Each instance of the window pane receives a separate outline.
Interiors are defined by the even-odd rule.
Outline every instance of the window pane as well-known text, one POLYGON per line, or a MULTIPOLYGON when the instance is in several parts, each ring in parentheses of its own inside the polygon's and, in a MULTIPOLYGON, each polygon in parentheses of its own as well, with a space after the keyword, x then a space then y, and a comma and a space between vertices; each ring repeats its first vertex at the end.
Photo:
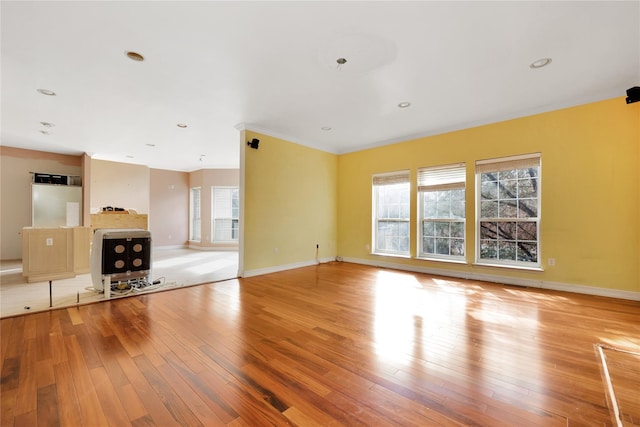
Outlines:
MULTIPOLYGON (((482 199, 492 200, 497 199, 498 191, 498 183, 495 181, 482 181, 481 187, 482 199)), ((484 177, 487 174, 483 174, 484 177)))
POLYGON ((376 250, 395 252, 405 252, 409 250, 409 223, 402 221, 378 221, 376 237, 376 250))
POLYGON ((454 218, 465 218, 465 202, 466 201, 463 200, 459 201, 452 201, 451 204, 451 217, 454 218))
POLYGON ((480 244, 480 259, 497 259, 497 241, 493 240, 493 241, 482 240, 480 244))
POLYGON ((427 237, 423 238, 423 251, 426 253, 431 254, 435 253, 435 239, 433 238, 425 238, 427 237))
POLYGON ((505 180, 499 182, 499 199, 512 199, 517 197, 517 186, 518 180, 505 180))
POLYGON ((503 171, 499 172, 499 180, 502 181, 516 179, 518 176, 518 171, 516 170, 509 170, 507 171, 503 171))
POLYGON ((519 208, 517 213, 519 218, 535 218, 538 216, 537 205, 537 199, 527 199, 523 200, 519 200, 518 204, 519 208))
POLYGON ((481 209, 480 218, 499 218, 498 211, 498 201, 481 201, 481 209))
POLYGON ((516 218, 518 213, 517 204, 517 200, 514 199, 510 200, 499 200, 499 213, 498 218, 516 218))
POLYGON ((426 222, 423 222, 423 235, 426 236, 435 236, 435 222, 428 221, 424 221, 426 222))
POLYGON ((537 262, 537 245, 535 242, 529 243, 524 242, 518 244, 517 258, 518 261, 531 262, 537 262))
POLYGON ((452 222, 451 225, 451 237, 464 238, 464 223, 462 222, 452 222))
POLYGON ((449 223, 447 222, 440 222, 436 223, 436 237, 449 237, 450 235, 450 230, 449 223))
POLYGON ((425 218, 436 218, 436 192, 423 192, 423 214, 425 218))
POLYGON ((436 253, 442 255, 448 255, 450 254, 449 249, 449 239, 447 238, 436 238, 436 253))
POLYGON ((483 239, 489 239, 493 240, 497 239, 497 223, 495 222, 481 222, 480 225, 480 238, 483 239))
POLYGON ((511 260, 515 261, 516 259, 517 250, 516 243, 514 242, 501 241, 499 244, 499 260, 511 260))
POLYGON ((518 240, 524 240, 535 241, 537 238, 537 222, 518 222, 518 240))
POLYGON ((518 198, 533 198, 537 197, 537 182, 534 180, 522 179, 518 181, 518 198))
POLYGON ((530 179, 534 180, 537 178, 538 174, 538 168, 536 167, 534 168, 527 168, 519 169, 518 172, 518 178, 530 179))
POLYGON ((458 256, 464 256, 464 240, 462 239, 452 239, 451 242, 451 255, 458 256))
POLYGON ((436 213, 436 218, 450 218, 450 202, 447 200, 438 200, 437 204, 436 213))
POLYGON ((516 241, 516 222, 498 222, 498 240, 511 240, 516 241))

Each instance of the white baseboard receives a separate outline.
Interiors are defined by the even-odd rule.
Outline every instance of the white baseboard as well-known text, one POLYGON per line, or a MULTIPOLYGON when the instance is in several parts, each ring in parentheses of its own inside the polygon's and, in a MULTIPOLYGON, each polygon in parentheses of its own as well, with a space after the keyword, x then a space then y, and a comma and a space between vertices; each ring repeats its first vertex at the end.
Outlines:
POLYGON ((289 264, 245 271, 241 274, 239 274, 239 277, 250 277, 273 273, 305 267, 333 261, 335 261, 335 256, 330 258, 322 258, 318 261, 314 260, 309 260, 296 263, 289 264))
POLYGON ((153 246, 153 250, 167 250, 184 249, 188 248, 188 246, 183 244, 184 245, 175 245, 157 246, 153 246))
POLYGON ((385 268, 458 278, 483 281, 503 284, 554 290, 629 300, 640 301, 640 292, 620 290, 564 283, 539 280, 524 279, 498 275, 433 268, 420 267, 416 266, 354 258, 343 258, 342 261, 347 262, 385 268))
POLYGON ((238 251, 238 245, 229 245, 209 246, 205 246, 195 245, 189 244, 188 247, 189 249, 205 251, 238 251))

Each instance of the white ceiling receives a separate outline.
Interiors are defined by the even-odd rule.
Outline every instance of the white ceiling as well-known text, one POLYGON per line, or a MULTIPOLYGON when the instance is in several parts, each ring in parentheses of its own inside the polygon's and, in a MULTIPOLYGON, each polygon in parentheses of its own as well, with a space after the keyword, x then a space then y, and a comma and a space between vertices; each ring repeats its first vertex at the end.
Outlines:
POLYGON ((239 130, 242 126, 333 153, 343 153, 403 140, 624 95, 627 88, 640 85, 640 1, 500 2, 345 2, 190 2, 168 1, 107 2, 1 1, 1 145, 70 154, 89 153, 93 158, 146 165, 155 168, 189 171, 205 168, 233 168, 239 165, 239 130), (529 64, 545 56, 553 59, 549 66, 531 70, 529 64), (135 62, 124 56, 127 50, 144 54, 144 62, 135 62), (43 96, 36 89, 54 90, 57 96, 43 96), (403 110, 396 105, 406 100, 412 104, 403 110), (335 60, 346 57, 346 64, 339 66, 335 60), (42 127, 42 121, 56 124, 51 128, 42 127))

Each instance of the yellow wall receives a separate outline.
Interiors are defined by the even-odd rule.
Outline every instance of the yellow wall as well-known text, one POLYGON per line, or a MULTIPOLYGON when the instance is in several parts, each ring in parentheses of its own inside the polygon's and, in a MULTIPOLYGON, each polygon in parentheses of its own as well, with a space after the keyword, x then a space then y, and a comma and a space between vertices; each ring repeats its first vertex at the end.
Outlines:
POLYGON ((290 266, 315 260, 316 254, 316 243, 320 245, 319 258, 335 258, 337 245, 337 157, 338 156, 246 130, 244 134, 245 140, 260 139, 259 149, 253 149, 244 144, 244 198, 244 243, 244 273, 279 266, 290 266))
MULTIPOLYGON (((338 256, 374 263, 388 262, 416 267, 451 270, 474 274, 513 277, 528 281, 541 281, 640 292, 639 261, 640 222, 639 203, 640 178, 638 153, 640 142, 640 104, 625 105, 623 97, 503 122, 342 155, 338 159, 338 256), (410 169, 413 183, 419 167, 449 164, 458 162, 467 162, 467 264, 460 265, 441 262, 383 257, 370 254, 365 245, 371 244, 371 177, 373 173, 410 169), (474 266, 475 252, 475 160, 539 152, 542 160, 542 190, 541 257, 545 272, 474 266), (555 258, 556 266, 546 266, 547 258, 555 258)), ((412 185, 412 257, 416 252, 417 197, 415 185, 412 185)))

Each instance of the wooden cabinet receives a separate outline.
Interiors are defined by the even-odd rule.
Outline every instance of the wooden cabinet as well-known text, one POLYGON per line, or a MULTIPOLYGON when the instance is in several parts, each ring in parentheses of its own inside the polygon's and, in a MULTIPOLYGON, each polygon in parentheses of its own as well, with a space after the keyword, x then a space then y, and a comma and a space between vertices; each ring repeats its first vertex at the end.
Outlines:
POLYGON ((90 269, 90 253, 91 231, 90 227, 72 227, 38 228, 27 227, 22 230, 22 246, 23 276, 27 276, 27 282, 33 282, 64 279, 73 277, 78 274, 88 273, 90 269))
POLYGON ((115 212, 103 212, 96 214, 91 214, 91 227, 93 230, 100 229, 139 229, 148 230, 148 214, 119 213, 115 212))

